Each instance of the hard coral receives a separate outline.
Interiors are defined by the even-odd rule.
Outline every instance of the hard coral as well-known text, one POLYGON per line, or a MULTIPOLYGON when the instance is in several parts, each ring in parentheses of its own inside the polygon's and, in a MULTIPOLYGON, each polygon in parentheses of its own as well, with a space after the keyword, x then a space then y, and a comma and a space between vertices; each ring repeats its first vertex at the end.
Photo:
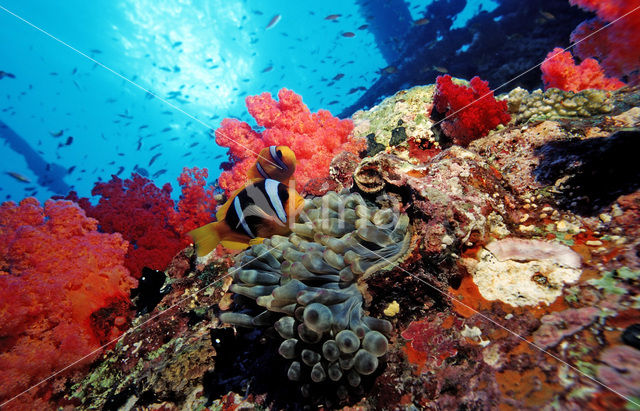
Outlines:
POLYGON ((640 11, 636 9, 640 6, 640 0, 570 0, 571 4, 596 13, 597 17, 580 24, 571 34, 571 42, 576 42, 576 54, 584 59, 594 57, 598 59, 607 74, 620 78, 627 77, 631 81, 637 80, 640 76, 640 38, 637 34, 640 27, 640 11), (615 23, 603 30, 604 26, 615 21, 615 23))
POLYGON ((556 48, 549 53, 541 66, 542 75, 542 79, 545 85, 545 89, 551 88, 555 88, 567 91, 578 92, 587 89, 615 90, 626 85, 616 78, 610 78, 606 77, 602 69, 596 60, 589 58, 585 59, 577 66, 571 53, 560 48, 556 48))
POLYGON ((246 104, 249 112, 255 119, 258 126, 266 128, 260 133, 254 130, 247 123, 231 119, 224 119, 220 127, 215 131, 217 145, 229 147, 231 168, 223 172, 219 179, 219 185, 227 194, 241 187, 246 181, 246 172, 254 163, 260 150, 268 145, 287 145, 295 152, 298 162, 294 176, 298 188, 303 188, 310 179, 329 177, 329 166, 333 157, 344 150, 356 154, 366 148, 366 141, 362 139, 349 138, 354 124, 349 120, 341 120, 333 116, 325 109, 313 114, 302 101, 301 97, 292 91, 282 88, 278 94, 279 101, 275 101, 269 93, 246 97, 246 104))
POLYGON ((434 98, 434 109, 445 116, 441 124, 442 131, 457 144, 466 147, 471 141, 485 136, 500 124, 507 124, 511 118, 508 112, 506 101, 497 101, 488 86, 488 82, 482 80, 477 76, 471 79, 470 83, 471 87, 454 84, 450 75, 438 76, 436 81, 437 89, 434 98))
MULTIPOLYGON (((238 255, 233 273, 234 282, 229 291, 255 300, 261 313, 256 316, 238 313, 223 313, 220 317, 221 321, 247 327, 273 326, 283 339, 279 352, 281 356, 292 361, 288 373, 288 379, 303 382, 302 393, 309 391, 308 382, 331 381, 356 387, 360 385, 361 376, 373 373, 378 367, 378 358, 387 352, 387 340, 384 334, 391 332, 391 325, 388 321, 366 316, 363 308, 364 298, 355 282, 385 268, 406 254, 409 248, 411 236, 406 215, 397 215, 391 210, 368 206, 359 194, 340 195, 332 192, 305 203, 306 222, 294 225, 292 234, 288 237, 274 236, 238 255), (343 219, 337 219, 339 210, 343 219)), ((343 384, 337 391, 346 394, 346 388, 343 384)))
MULTIPOLYGON (((7 399, 78 360, 103 344, 118 336, 127 326, 130 313, 127 295, 135 283, 123 264, 128 244, 120 234, 104 234, 97 231, 98 221, 87 217, 81 208, 69 201, 47 201, 43 209, 35 198, 27 198, 18 205, 8 201, 0 206, 0 346, 0 402, 7 399)), ((86 358, 81 364, 97 357, 93 355, 86 358)), ((21 408, 17 399, 16 407, 21 408)))

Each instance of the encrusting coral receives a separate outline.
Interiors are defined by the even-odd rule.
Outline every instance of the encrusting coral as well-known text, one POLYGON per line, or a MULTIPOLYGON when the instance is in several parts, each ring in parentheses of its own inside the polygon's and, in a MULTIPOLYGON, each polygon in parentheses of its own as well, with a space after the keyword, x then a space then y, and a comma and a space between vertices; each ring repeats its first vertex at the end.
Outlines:
POLYGON ((531 92, 518 87, 508 93, 508 103, 509 109, 518 124, 532 120, 542 120, 557 117, 588 117, 596 115, 610 113, 614 108, 610 97, 610 93, 604 90, 588 89, 575 93, 571 91, 564 91, 557 88, 549 88, 544 91, 537 89, 531 92))
MULTIPOLYGON (((389 208, 382 209, 367 204, 359 194, 329 192, 322 197, 306 200, 302 222, 294 224, 290 237, 274 236, 238 255, 233 273, 234 282, 228 290, 254 300, 263 311, 255 316, 238 312, 225 312, 220 315, 220 321, 246 327, 273 326, 284 340, 280 346, 278 354, 291 361, 287 375, 290 380, 302 382, 302 394, 309 393, 310 387, 307 382, 344 381, 355 387, 361 383, 361 376, 371 374, 377 369, 380 357, 386 353, 388 345, 386 336, 392 331, 390 322, 365 315, 363 295, 358 287, 358 281, 390 266, 408 252, 411 242, 408 217, 403 214, 399 215, 389 208)), ((338 395, 346 395, 346 387, 343 383, 338 390, 338 395)))

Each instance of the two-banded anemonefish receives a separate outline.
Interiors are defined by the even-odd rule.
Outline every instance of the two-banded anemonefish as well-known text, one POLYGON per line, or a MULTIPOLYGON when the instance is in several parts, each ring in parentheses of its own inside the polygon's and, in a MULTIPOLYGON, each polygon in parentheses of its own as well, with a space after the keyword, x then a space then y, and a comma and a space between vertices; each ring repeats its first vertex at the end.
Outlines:
POLYGON ((261 150, 255 164, 247 173, 249 180, 262 179, 274 179, 288 185, 290 179, 295 171, 296 165, 296 157, 293 151, 288 146, 270 146, 261 150))
POLYGON ((277 234, 284 235, 290 232, 289 227, 294 221, 304 200, 293 188, 288 187, 296 166, 296 156, 288 146, 270 146, 261 150, 253 167, 247 172, 248 182, 241 188, 232 193, 226 203, 221 206, 216 214, 216 221, 188 232, 194 242, 198 256, 207 255, 219 244, 232 249, 243 249, 253 244, 261 242, 264 238, 277 234))
POLYGON ((290 227, 303 206, 304 200, 295 190, 280 182, 272 179, 262 179, 250 183, 232 194, 229 199, 216 213, 217 221, 193 230, 188 233, 192 238, 199 257, 207 255, 219 244, 232 249, 245 249, 250 245, 260 243, 266 237, 278 234, 285 235, 290 232, 290 227))

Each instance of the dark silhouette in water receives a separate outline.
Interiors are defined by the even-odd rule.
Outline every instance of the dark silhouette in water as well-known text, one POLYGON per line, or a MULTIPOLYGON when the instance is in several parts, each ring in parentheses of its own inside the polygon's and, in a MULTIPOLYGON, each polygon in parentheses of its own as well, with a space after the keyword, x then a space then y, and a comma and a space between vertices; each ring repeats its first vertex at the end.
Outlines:
POLYGON ((54 163, 49 163, 42 158, 31 146, 28 142, 17 134, 7 125, 0 121, 0 137, 7 141, 8 145, 15 151, 23 156, 29 167, 38 177, 38 184, 43 187, 47 188, 56 194, 65 195, 69 192, 70 186, 65 183, 63 177, 68 173, 66 168, 54 163))
MULTIPOLYGON (((433 84, 437 76, 447 72, 455 77, 469 79, 477 75, 489 82, 492 90, 542 62, 549 51, 558 46, 568 47, 570 33, 580 23, 593 15, 571 6, 568 1, 544 0, 521 1, 517 0, 499 0, 499 6, 492 12, 483 11, 469 20, 464 27, 451 30, 455 17, 466 5, 466 0, 436 0, 425 8, 423 15, 424 24, 410 24, 410 28, 400 45, 400 56, 389 65, 394 69, 381 69, 380 78, 356 101, 337 115, 342 118, 350 117, 356 110, 372 107, 384 98, 400 90, 419 85, 433 84)), ((519 86, 529 90, 542 87, 539 69, 534 68, 495 93, 500 94, 519 86)))
POLYGON ((367 20, 368 26, 367 30, 373 34, 376 40, 376 44, 386 61, 390 64, 398 59, 402 52, 402 42, 411 27, 412 21, 411 14, 403 0, 359 0, 357 3, 360 9, 361 14, 365 16, 367 20))

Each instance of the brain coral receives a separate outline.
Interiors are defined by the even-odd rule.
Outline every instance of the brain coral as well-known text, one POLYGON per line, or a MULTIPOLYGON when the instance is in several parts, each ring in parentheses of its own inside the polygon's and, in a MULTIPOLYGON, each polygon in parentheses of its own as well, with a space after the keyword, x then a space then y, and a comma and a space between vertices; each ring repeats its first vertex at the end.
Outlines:
POLYGON ((230 288, 232 292, 253 299, 262 312, 255 316, 242 313, 228 312, 220 314, 220 321, 246 327, 274 326, 283 340, 278 353, 286 359, 291 360, 287 375, 290 380, 300 381, 303 395, 310 391, 310 382, 334 381, 338 384, 338 395, 346 395, 346 384, 356 387, 360 384, 362 376, 372 374, 378 366, 380 357, 386 353, 388 345, 386 336, 392 329, 388 321, 366 316, 363 308, 364 300, 357 281, 389 266, 407 253, 411 242, 408 216, 395 214, 392 209, 382 209, 366 204, 359 194, 329 192, 325 196, 306 200, 302 222, 294 225, 290 237, 275 236, 258 245, 253 246, 236 257, 236 266, 232 269, 234 281, 230 288))

